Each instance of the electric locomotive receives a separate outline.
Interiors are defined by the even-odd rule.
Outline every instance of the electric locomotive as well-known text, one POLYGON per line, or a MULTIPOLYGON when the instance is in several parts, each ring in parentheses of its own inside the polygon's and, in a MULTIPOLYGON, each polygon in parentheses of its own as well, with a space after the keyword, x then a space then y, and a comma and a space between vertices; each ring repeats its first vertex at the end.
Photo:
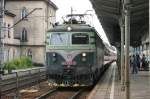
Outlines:
MULTIPOLYGON (((68 22, 66 22, 63 24, 54 26, 54 28, 49 30, 47 33, 47 38, 46 43, 47 41, 46 48, 46 58, 47 66, 48 82, 56 86, 88 86, 93 85, 93 84, 96 79, 104 69, 103 63, 104 61, 104 47, 105 47, 102 40, 98 35, 95 29, 89 25, 85 24, 85 22, 83 21, 78 21, 75 19, 71 18, 68 22)), ((79 15, 80 17, 83 15, 79 15)))

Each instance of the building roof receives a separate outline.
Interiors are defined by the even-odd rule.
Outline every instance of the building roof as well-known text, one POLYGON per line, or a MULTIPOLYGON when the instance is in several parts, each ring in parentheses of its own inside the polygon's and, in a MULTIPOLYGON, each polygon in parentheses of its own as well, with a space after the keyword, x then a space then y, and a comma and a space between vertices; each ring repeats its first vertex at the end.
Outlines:
MULTIPOLYGON (((121 17, 122 11, 122 0, 90 0, 102 25, 107 36, 111 44, 116 46, 116 44, 121 44, 121 35, 120 24, 119 22, 121 17)), ((131 5, 130 12, 131 10, 130 23, 130 32, 131 36, 130 37, 131 41, 130 44, 135 47, 140 45, 141 44, 141 40, 142 36, 147 32, 144 31, 148 31, 149 25, 149 0, 131 0, 131 5)))
POLYGON ((55 8, 56 11, 58 8, 51 0, 44 0, 46 1, 55 8))
POLYGON ((8 1, 43 1, 47 3, 52 6, 56 11, 58 8, 51 0, 5 0, 8 1))
POLYGON ((7 10, 5 10, 5 15, 12 16, 10 17, 15 17, 16 15, 12 13, 7 10))

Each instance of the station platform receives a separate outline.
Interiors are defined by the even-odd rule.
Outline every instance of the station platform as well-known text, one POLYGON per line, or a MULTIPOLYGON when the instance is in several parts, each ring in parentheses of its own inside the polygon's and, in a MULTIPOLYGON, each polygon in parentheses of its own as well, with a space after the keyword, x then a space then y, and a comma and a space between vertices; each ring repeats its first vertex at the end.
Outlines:
MULTIPOLYGON (((125 91, 122 91, 121 85, 118 74, 118 70, 115 62, 113 63, 112 63, 110 67, 108 69, 100 79, 99 81, 87 99, 125 99, 125 91)), ((130 71, 130 99, 150 99, 150 72, 148 71, 139 71, 138 74, 132 74, 130 71)))

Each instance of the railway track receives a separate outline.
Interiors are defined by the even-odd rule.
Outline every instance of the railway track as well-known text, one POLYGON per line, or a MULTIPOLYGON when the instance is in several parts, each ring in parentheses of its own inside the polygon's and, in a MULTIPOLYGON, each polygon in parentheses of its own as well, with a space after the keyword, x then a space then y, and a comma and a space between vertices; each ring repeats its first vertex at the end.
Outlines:
POLYGON ((53 94, 53 93, 57 92, 57 89, 52 89, 54 90, 51 90, 41 95, 42 96, 35 98, 38 99, 45 99, 49 97, 49 95, 53 94))
POLYGON ((78 97, 85 91, 89 88, 86 87, 84 88, 57 88, 49 91, 45 93, 39 97, 35 98, 38 99, 80 99, 78 97))
POLYGON ((79 98, 81 95, 82 94, 90 88, 87 87, 82 89, 81 89, 77 92, 70 98, 68 99, 79 99, 79 98))
MULTIPOLYGON (((89 94, 93 88, 94 86, 90 87, 83 87, 85 88, 81 87, 83 88, 73 89, 74 88, 69 89, 63 88, 65 89, 58 89, 60 88, 54 89, 49 91, 37 98, 35 99, 87 99, 87 98, 89 94)), ((106 67, 106 71, 109 66, 109 63, 107 63, 105 64, 107 68, 106 67)), ((101 74, 99 78, 101 78, 102 75, 101 74)))
MULTIPOLYGON (((4 96, 12 92, 16 96, 20 94, 20 92, 19 92, 21 89, 28 88, 41 82, 42 81, 46 80, 46 75, 45 68, 40 68, 42 69, 37 69, 25 71, 17 72, 12 74, 1 76, 0 79, 0 99, 5 99, 1 96, 4 96)), ((35 95, 29 93, 29 96, 28 93, 23 93, 23 95, 22 97, 30 96, 33 95, 34 99, 66 99, 86 99, 88 95, 91 91, 92 90, 89 90, 87 91, 88 88, 78 88, 74 89, 76 88, 65 89, 67 88, 61 89, 60 88, 54 89, 47 89, 47 87, 42 88, 44 89, 39 89, 40 91, 43 90, 41 93, 42 94, 38 94, 40 93, 39 91, 35 93, 35 95), (40 95, 42 95, 39 97, 38 96, 40 95), (47 91, 48 90, 50 91, 47 91)), ((28 97, 28 99, 33 99, 32 97, 28 97)), ((45 84, 44 85, 45 87, 45 84)), ((22 93, 21 94, 22 96, 22 93)))
POLYGON ((41 82, 46 80, 46 70, 44 67, 42 68, 27 70, 23 71, 15 72, 14 73, 1 76, 0 77, 0 97, 4 95, 8 94, 12 92, 17 92, 22 89, 25 88, 30 87, 41 82))

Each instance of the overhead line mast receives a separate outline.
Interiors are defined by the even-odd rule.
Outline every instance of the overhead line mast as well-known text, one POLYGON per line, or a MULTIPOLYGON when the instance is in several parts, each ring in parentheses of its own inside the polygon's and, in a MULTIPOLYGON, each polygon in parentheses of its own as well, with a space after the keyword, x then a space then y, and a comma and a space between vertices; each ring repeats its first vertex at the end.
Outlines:
POLYGON ((4 33, 3 29, 4 25, 4 9, 5 11, 4 6, 4 2, 6 1, 2 0, 1 0, 0 4, 1 2, 0 7, 0 74, 2 74, 3 69, 2 71, 4 59, 4 33))

